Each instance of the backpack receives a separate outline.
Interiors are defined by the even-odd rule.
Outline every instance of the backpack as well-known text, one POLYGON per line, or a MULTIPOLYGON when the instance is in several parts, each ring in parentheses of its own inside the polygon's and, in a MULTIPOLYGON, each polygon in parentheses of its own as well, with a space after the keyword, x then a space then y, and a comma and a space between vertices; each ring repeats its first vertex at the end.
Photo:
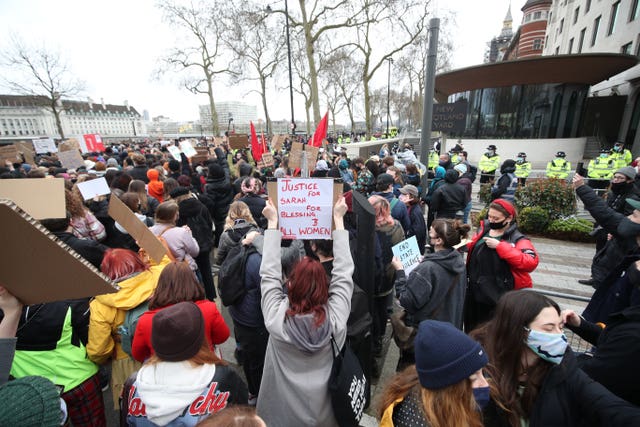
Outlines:
POLYGON ((121 341, 121 346, 124 352, 133 358, 132 353, 132 345, 133 339, 139 318, 146 312, 148 311, 149 301, 145 301, 137 306, 127 311, 125 317, 123 324, 118 329, 121 341))
POLYGON ((247 246, 240 244, 231 249, 220 267, 218 273, 218 291, 221 299, 224 306, 229 306, 237 304, 241 302, 247 292, 245 285, 246 262, 249 256, 258 251, 251 245, 247 246))

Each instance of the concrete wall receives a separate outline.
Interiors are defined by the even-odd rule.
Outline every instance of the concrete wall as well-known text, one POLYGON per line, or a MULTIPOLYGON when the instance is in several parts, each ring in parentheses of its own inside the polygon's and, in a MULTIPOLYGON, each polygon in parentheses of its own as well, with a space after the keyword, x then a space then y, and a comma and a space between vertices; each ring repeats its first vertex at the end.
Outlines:
MULTIPOLYGON (((514 139, 507 140, 503 139, 492 140, 488 139, 475 140, 469 139, 463 139, 462 143, 469 156, 469 159, 472 164, 477 164, 482 154, 486 152, 486 148, 493 143, 497 148, 497 152, 500 156, 502 161, 509 159, 515 159, 517 157, 517 153, 522 151, 527 154, 527 160, 531 162, 534 169, 542 169, 546 168, 546 163, 554 158, 557 151, 564 151, 566 154, 566 159, 571 162, 573 170, 578 162, 582 160, 587 138, 581 138, 537 139, 524 139, 520 140, 514 139)), ((457 139, 450 139, 446 141, 446 152, 456 145, 457 139)))

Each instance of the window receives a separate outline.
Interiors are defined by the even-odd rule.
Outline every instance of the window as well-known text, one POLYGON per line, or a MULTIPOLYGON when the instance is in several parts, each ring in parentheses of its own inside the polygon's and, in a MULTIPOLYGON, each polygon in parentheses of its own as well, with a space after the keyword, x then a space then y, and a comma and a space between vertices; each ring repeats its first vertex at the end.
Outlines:
POLYGON ((632 42, 629 42, 621 47, 621 51, 619 51, 623 54, 631 54, 632 52, 632 42))
POLYGON ((564 19, 561 19, 559 27, 559 33, 561 34, 563 30, 564 23, 564 19))
POLYGON ((611 9, 611 13, 607 35, 610 35, 614 32, 615 28, 615 24, 617 19, 617 15, 619 8, 620 4, 619 0, 612 5, 611 9))
POLYGON ((591 46, 594 46, 597 38, 598 31, 601 18, 601 16, 598 16, 594 21, 594 25, 591 40, 591 46))
POLYGON ((577 21, 579 16, 580 7, 577 7, 574 12, 573 20, 573 24, 576 24, 577 21))
POLYGON ((542 40, 540 39, 534 39, 533 44, 533 50, 541 50, 542 48, 542 40))
POLYGON ((581 30, 578 43, 577 53, 582 53, 582 51, 585 35, 586 31, 586 27, 581 30))
POLYGON ((534 13, 533 19, 536 20, 541 19, 541 12, 539 11, 535 12, 534 13))
POLYGON ((526 16, 525 14, 525 22, 529 22, 531 19, 531 14, 527 14, 526 16))
POLYGON ((569 41, 568 54, 571 54, 572 52, 574 42, 574 38, 571 38, 569 41))
POLYGON ((629 21, 632 21, 636 19, 640 16, 640 1, 638 0, 633 0, 631 4, 630 9, 629 21))
POLYGON ((591 5, 591 0, 586 0, 585 10, 585 14, 589 12, 591 5))

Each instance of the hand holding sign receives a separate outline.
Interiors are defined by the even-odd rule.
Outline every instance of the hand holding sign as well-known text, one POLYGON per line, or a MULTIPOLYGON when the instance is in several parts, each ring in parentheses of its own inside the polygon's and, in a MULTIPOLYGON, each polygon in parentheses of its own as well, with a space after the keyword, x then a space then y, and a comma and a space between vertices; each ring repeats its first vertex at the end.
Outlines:
POLYGON ((278 225, 278 214, 276 209, 270 197, 267 201, 266 205, 262 212, 263 216, 268 220, 268 229, 277 229, 278 225))

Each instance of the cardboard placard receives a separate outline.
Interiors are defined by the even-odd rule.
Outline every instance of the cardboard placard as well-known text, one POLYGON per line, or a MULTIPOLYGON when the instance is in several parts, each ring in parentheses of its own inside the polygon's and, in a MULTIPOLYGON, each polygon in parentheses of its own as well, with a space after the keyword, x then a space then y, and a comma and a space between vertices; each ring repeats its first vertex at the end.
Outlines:
POLYGON ((286 135, 274 135, 272 138, 271 143, 270 145, 272 150, 279 151, 284 143, 286 139, 286 135))
POLYGON ((392 249, 394 256, 398 257, 402 263, 405 274, 407 277, 411 272, 421 262, 421 256, 416 237, 413 236, 393 246, 392 249))
POLYGON ((64 218, 66 215, 65 194, 64 189, 64 178, 58 178, 51 179, 45 178, 38 178, 36 179, 6 179, 0 180, 0 198, 10 200, 35 219, 56 218, 64 218))
POLYGON ((63 142, 58 145, 58 149, 60 152, 67 151, 74 151, 72 150, 80 151, 80 146, 78 140, 74 138, 69 138, 63 142))
POLYGON ((261 159, 258 163, 258 166, 261 168, 272 167, 274 164, 274 160, 272 154, 268 152, 264 152, 266 153, 263 153, 261 159))
POLYGON ((137 242, 140 247, 144 248, 149 255, 156 263, 160 263, 162 259, 166 254, 166 249, 160 241, 147 227, 119 198, 111 195, 108 212, 110 216, 122 226, 137 242))
MULTIPOLYGON (((24 158, 25 162, 30 164, 35 165, 35 151, 34 151, 31 143, 22 141, 15 144, 19 152, 24 158)), ((57 147, 56 150, 57 152, 57 147)))
POLYGON ((102 178, 88 180, 77 184, 79 190, 83 197, 84 201, 103 195, 110 194, 110 189, 104 177, 100 177, 102 178))
POLYGON ((319 220, 317 225, 313 226, 314 220, 319 217, 313 214, 318 207, 316 197, 322 200, 322 204, 328 206, 326 202, 331 199, 330 213, 331 223, 330 230, 334 230, 333 217, 333 207, 339 198, 342 196, 343 184, 339 182, 335 182, 332 178, 283 178, 276 180, 271 180, 267 182, 267 190, 269 197, 274 203, 279 213, 279 225, 284 239, 315 239, 317 238, 328 239, 332 238, 330 231, 328 236, 326 236, 326 230, 317 230, 322 232, 322 237, 311 237, 314 235, 309 233, 305 224, 304 234, 298 232, 299 230, 287 229, 283 230, 282 217, 280 213, 280 202, 282 197, 289 198, 289 200, 283 200, 283 205, 288 204, 288 212, 300 212, 291 215, 309 222, 308 227, 314 228, 319 226, 319 220), (318 187, 325 188, 327 183, 332 186, 332 197, 327 199, 326 192, 330 190, 325 190, 325 194, 306 196, 302 193, 311 191, 315 194, 319 190, 311 189, 302 190, 298 187, 305 187, 305 185, 298 185, 296 188, 296 183, 306 183, 307 188, 309 182, 323 182, 318 187), (301 200, 291 200, 291 197, 307 198, 306 203, 301 200), (279 192, 280 185, 287 185, 288 183, 289 187, 283 187, 283 193, 279 192), (283 181, 279 184, 279 180, 288 180, 287 184, 283 181), (295 205, 299 207, 296 209, 291 209, 295 205))
POLYGON ((229 141, 229 145, 231 149, 243 149, 248 147, 249 145, 249 138, 247 134, 232 134, 228 137, 229 141))
POLYGON ((3 225, 3 239, 11 243, 11 250, 4 251, 0 261, 0 282, 5 287, 25 305, 37 304, 70 299, 75 299, 116 292, 119 288, 97 269, 69 247, 56 238, 29 215, 7 200, 0 200, 0 221, 3 225))
POLYGON ((13 163, 17 162, 22 163, 22 159, 20 155, 17 147, 13 144, 9 145, 0 146, 0 161, 3 167, 7 160, 13 163))
POLYGON ((32 143, 36 153, 41 154, 50 153, 54 153, 58 152, 58 148, 57 148, 53 139, 51 138, 40 138, 32 140, 32 143))
POLYGON ((209 149, 204 147, 196 147, 195 149, 197 153, 196 155, 191 158, 191 163, 192 165, 196 165, 205 161, 209 159, 210 153, 209 149))
POLYGON ((181 161, 180 149, 177 147, 173 145, 171 145, 167 147, 168 150, 174 159, 178 161, 181 161))
POLYGON ((198 154, 197 153, 191 142, 186 140, 184 140, 180 142, 180 148, 183 153, 189 158, 194 156, 198 154))
POLYGON ((317 158, 319 151, 319 147, 314 147, 310 145, 297 142, 293 142, 292 145, 291 151, 289 155, 289 167, 294 169, 301 168, 301 159, 304 154, 307 158, 307 166, 309 171, 314 170, 316 163, 317 158))
POLYGON ((77 169, 81 167, 85 166, 83 158, 78 150, 70 150, 66 151, 58 151, 57 155, 62 167, 69 169, 77 169))

